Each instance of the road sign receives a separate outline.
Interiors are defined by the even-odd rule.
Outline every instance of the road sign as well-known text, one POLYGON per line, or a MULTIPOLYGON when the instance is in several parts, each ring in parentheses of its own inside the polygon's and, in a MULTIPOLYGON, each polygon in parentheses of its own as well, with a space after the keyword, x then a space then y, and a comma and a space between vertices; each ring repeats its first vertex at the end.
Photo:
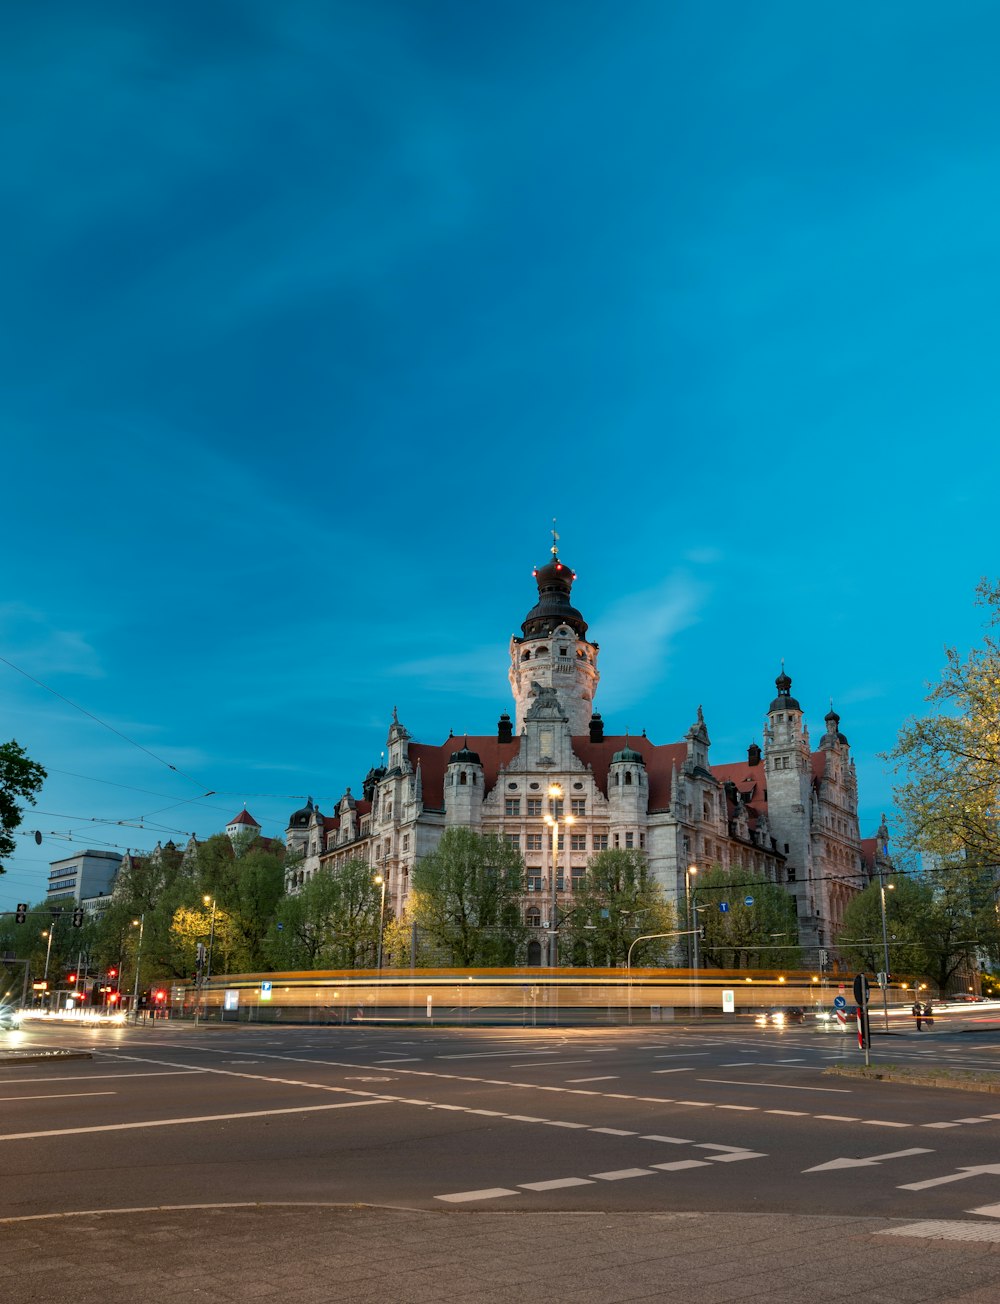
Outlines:
POLYGON ((856 1003, 860 1006, 866 1006, 869 1000, 870 986, 867 978, 865 974, 857 974, 854 979, 853 990, 856 1003))
POLYGON ((754 904, 754 896, 748 896, 744 898, 744 905, 751 908, 754 904))
POLYGON ((272 982, 266 980, 261 982, 260 987, 260 1001, 269 1001, 272 997, 272 982))
POLYGON ((729 910, 729 903, 724 901, 719 903, 719 911, 726 914, 729 910))
POLYGON ((735 994, 733 989, 724 989, 722 992, 722 1001, 723 1013, 735 1013, 735 994))
POLYGON ((842 995, 838 994, 834 999, 834 1005, 836 1009, 841 1010, 846 1008, 846 998, 842 995))

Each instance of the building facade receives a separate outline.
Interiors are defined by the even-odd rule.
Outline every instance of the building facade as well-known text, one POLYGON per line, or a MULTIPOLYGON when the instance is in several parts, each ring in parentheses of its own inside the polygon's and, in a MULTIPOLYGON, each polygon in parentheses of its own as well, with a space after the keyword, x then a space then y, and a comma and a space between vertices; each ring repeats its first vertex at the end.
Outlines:
POLYGON ((82 850, 76 854, 51 862, 47 890, 47 901, 53 904, 79 904, 109 897, 123 857, 116 852, 101 850, 82 850))
POLYGON ((553 551, 551 562, 536 571, 538 597, 509 646, 513 717, 504 711, 493 733, 428 744, 413 740, 393 709, 384 764, 367 772, 359 799, 348 788, 332 813, 325 816, 311 800, 290 818, 285 841, 293 857, 285 886, 294 893, 319 870, 334 870, 349 858, 362 858, 383 876, 396 915, 406 909, 411 868, 453 826, 497 835, 518 847, 526 864, 525 922, 536 932, 527 959, 537 959, 553 912, 568 907, 594 852, 616 848, 641 850, 682 919, 690 867, 753 871, 782 886, 795 901, 800 943, 814 962, 820 950, 834 951, 845 905, 873 873, 872 839, 862 846, 855 767, 832 705, 816 750, 783 666, 766 713, 762 746, 751 742, 743 759, 718 763, 711 760, 709 730, 700 706, 683 740, 655 745, 649 738, 609 733, 594 706, 599 680, 599 647, 571 599, 575 573, 553 551))

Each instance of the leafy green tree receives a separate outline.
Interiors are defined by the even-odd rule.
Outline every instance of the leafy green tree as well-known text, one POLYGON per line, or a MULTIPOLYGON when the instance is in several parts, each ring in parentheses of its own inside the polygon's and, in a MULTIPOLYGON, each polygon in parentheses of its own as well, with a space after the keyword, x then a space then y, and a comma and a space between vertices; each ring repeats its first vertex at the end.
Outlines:
POLYGON ((518 850, 497 836, 486 836, 461 828, 446 830, 437 849, 417 862, 411 873, 410 911, 419 928, 447 951, 452 964, 462 967, 500 966, 514 964, 525 943, 527 931, 521 918, 520 899, 524 889, 524 865, 518 850))
POLYGON ((179 904, 198 902, 193 865, 185 862, 183 854, 172 842, 149 854, 130 856, 119 871, 112 896, 97 925, 93 957, 99 967, 122 966, 121 981, 123 990, 134 987, 134 965, 141 962, 140 990, 156 978, 183 978, 188 972, 174 955, 171 929, 174 913, 179 904), (140 931, 142 938, 141 958, 139 951, 140 931))
POLYGON ((35 805, 37 794, 47 776, 45 769, 38 763, 30 760, 23 749, 14 740, 0 745, 0 874, 7 872, 2 865, 3 859, 13 854, 15 847, 13 833, 20 825, 23 814, 23 801, 35 805))
MULTIPOLYGON (((886 891, 886 912, 891 971, 894 977, 927 979, 942 997, 962 971, 973 971, 982 945, 979 933, 988 921, 970 899, 967 880, 960 874, 932 871, 913 876, 899 875, 893 879, 894 891, 886 891)), ((884 968, 878 883, 873 883, 850 903, 845 912, 841 948, 847 958, 872 972, 884 968)))
POLYGON ((196 866, 199 886, 202 892, 211 896, 231 922, 234 940, 232 962, 236 971, 255 972, 271 967, 267 941, 284 890, 285 850, 280 844, 236 839, 236 845, 223 833, 210 838, 198 848, 196 866))
MULTIPOLYGON (((939 682, 926 699, 935 707, 931 714, 906 721, 888 758, 904 778, 894 791, 901 821, 898 837, 905 850, 931 855, 935 866, 968 876, 983 891, 994 891, 1000 859, 1000 809, 996 797, 1000 780, 1000 643, 988 633, 981 647, 973 649, 965 659, 955 648, 946 649, 946 665, 939 682)), ((1000 587, 982 579, 977 589, 977 605, 989 608, 989 627, 1000 623, 1000 587)))
MULTIPOLYGON (((630 948, 641 935, 669 933, 677 929, 673 908, 664 898, 663 890, 652 875, 645 854, 636 850, 613 849, 596 853, 589 861, 583 884, 577 891, 571 913, 563 927, 568 928, 573 964, 591 964, 601 967, 616 967, 627 963, 630 948)), ((631 958, 632 964, 666 964, 676 939, 652 938, 635 944, 631 958)))
POLYGON ((213 912, 203 901, 197 906, 178 905, 174 911, 170 927, 170 949, 168 963, 171 975, 190 979, 196 972, 198 943, 204 944, 211 953, 211 974, 225 974, 232 968, 232 958, 238 948, 239 940, 231 919, 224 911, 216 908, 213 927, 213 912))
MULTIPOLYGON (((381 906, 381 892, 370 865, 359 859, 351 859, 334 871, 321 868, 295 895, 285 896, 278 905, 274 924, 268 936, 268 955, 278 969, 353 968, 376 964, 381 906)), ((387 906, 384 924, 391 925, 391 914, 387 906)))
POLYGON ((728 870, 717 865, 697 875, 697 881, 692 883, 692 897, 699 925, 705 929, 704 941, 699 946, 704 966, 732 969, 756 967, 791 968, 801 964, 797 924, 793 899, 780 887, 761 875, 739 868, 728 870), (754 899, 751 906, 744 904, 747 897, 754 899), (719 908, 722 903, 729 905, 725 912, 719 908))

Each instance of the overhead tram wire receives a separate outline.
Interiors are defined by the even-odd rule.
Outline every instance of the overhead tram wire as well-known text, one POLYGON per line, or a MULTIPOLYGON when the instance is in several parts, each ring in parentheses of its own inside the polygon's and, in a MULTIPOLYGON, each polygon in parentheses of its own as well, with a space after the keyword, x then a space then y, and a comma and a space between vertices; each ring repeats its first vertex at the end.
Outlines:
MULTIPOLYGON (((50 767, 46 767, 48 775, 56 774, 115 787, 125 790, 169 800, 170 795, 140 788, 93 776, 80 774, 50 767)), ((199 801, 210 795, 235 795, 233 794, 220 794, 213 791, 204 794, 201 798, 184 799, 187 801, 199 801)), ((226 813, 230 808, 210 806, 203 809, 226 813)), ((174 804, 184 804, 182 801, 174 804)))
POLYGON ((3 656, 0 656, 0 661, 30 681, 72 707, 164 766, 173 772, 202 788, 206 785, 138 742, 132 739, 102 719, 33 676, 3 656))

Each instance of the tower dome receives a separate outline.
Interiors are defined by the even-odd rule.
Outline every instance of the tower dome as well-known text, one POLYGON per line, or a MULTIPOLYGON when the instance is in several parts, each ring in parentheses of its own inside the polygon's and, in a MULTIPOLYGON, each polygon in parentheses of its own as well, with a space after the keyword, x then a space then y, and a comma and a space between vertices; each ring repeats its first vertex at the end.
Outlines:
POLYGON ((571 604, 570 593, 577 574, 554 554, 552 560, 544 566, 533 571, 538 589, 538 601, 527 614, 521 627, 524 638, 532 638, 551 635, 556 628, 563 625, 567 626, 581 639, 586 637, 588 627, 580 612, 571 604))

